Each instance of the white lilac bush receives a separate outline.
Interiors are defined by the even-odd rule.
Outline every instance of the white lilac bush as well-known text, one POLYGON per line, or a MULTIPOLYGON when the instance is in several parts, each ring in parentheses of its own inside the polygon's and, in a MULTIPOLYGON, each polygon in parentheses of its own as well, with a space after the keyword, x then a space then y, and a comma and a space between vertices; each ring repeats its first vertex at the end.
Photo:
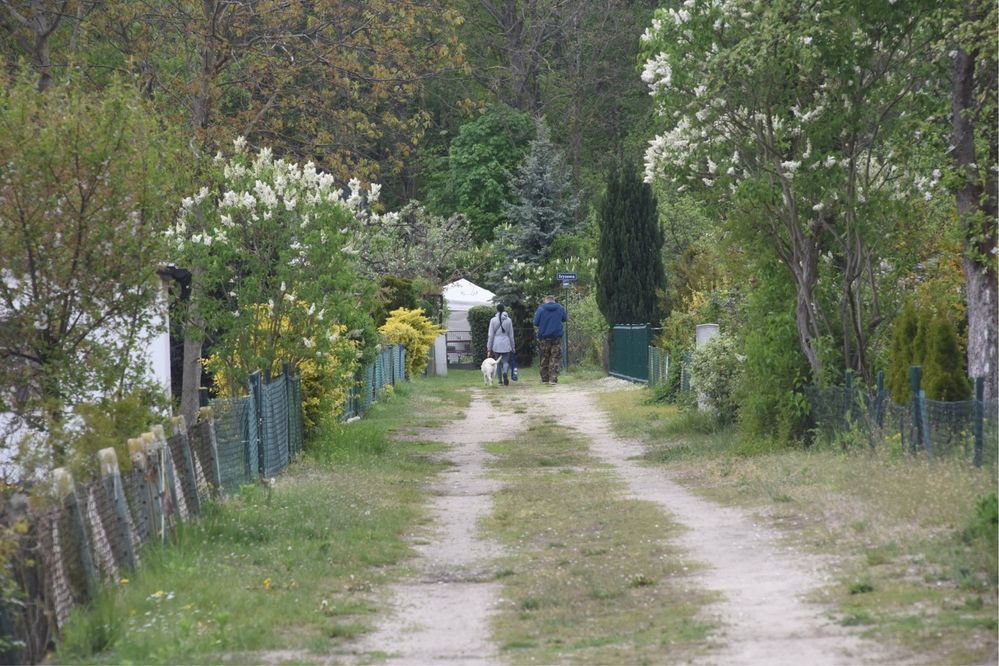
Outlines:
POLYGON ((354 246, 360 223, 375 216, 366 208, 378 198, 380 185, 364 189, 356 178, 342 185, 329 174, 318 171, 311 162, 302 165, 275 158, 267 147, 253 154, 240 138, 231 157, 216 156, 214 179, 186 200, 170 236, 179 254, 194 275, 191 319, 204 331, 216 366, 228 368, 224 374, 232 392, 244 391, 247 374, 258 368, 278 369, 283 361, 323 368, 331 376, 321 378, 332 386, 348 383, 364 353, 374 350, 377 339, 370 313, 374 285, 359 274, 354 246))
POLYGON ((933 4, 925 0, 896 0, 859 6, 848 0, 825 0, 805 4, 792 0, 686 0, 658 11, 642 38, 646 59, 642 75, 656 103, 659 131, 646 148, 646 178, 679 192, 688 191, 715 205, 745 247, 757 244, 784 264, 795 285, 795 326, 801 350, 815 376, 821 377, 824 363, 850 367, 870 373, 868 353, 883 310, 894 306, 899 280, 911 264, 903 253, 910 233, 906 220, 929 212, 927 201, 940 189, 941 170, 926 147, 927 129, 940 110, 933 58, 933 4))

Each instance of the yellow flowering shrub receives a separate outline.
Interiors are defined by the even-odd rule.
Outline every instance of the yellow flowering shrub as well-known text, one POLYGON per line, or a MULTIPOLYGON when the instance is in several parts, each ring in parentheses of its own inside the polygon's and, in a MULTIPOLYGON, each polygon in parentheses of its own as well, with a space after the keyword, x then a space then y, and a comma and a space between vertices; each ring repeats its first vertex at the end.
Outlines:
POLYGON ((322 415, 338 416, 342 410, 354 382, 358 363, 357 342, 344 337, 346 326, 334 323, 324 323, 304 302, 289 299, 281 312, 275 313, 271 305, 265 304, 252 305, 254 325, 245 330, 234 348, 218 350, 203 362, 205 369, 212 373, 215 392, 221 397, 233 397, 247 394, 248 378, 253 371, 269 368, 273 377, 279 375, 285 361, 301 376, 303 409, 306 427, 313 427, 322 415))
POLYGON ((407 376, 412 377, 421 374, 426 366, 428 353, 435 339, 444 332, 443 328, 435 324, 424 315, 423 309, 399 308, 390 312, 385 324, 378 329, 384 341, 388 343, 404 345, 406 350, 405 365, 407 376))

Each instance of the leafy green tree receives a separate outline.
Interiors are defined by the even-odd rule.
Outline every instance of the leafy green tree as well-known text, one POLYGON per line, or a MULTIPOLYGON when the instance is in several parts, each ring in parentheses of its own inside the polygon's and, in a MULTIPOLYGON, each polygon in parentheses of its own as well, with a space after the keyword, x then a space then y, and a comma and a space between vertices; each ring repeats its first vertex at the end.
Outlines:
POLYGON ((556 142, 563 147, 581 192, 599 192, 606 172, 616 160, 638 159, 652 103, 633 71, 640 46, 634 36, 640 34, 656 4, 653 0, 618 2, 581 2, 577 0, 458 0, 457 5, 465 19, 458 34, 467 46, 465 56, 472 76, 468 96, 497 100, 519 110, 559 121, 551 128, 556 142))
POLYGON ((909 300, 893 323, 889 368, 886 378, 886 387, 895 403, 903 404, 911 399, 911 386, 909 378, 910 366, 917 365, 923 368, 921 386, 928 398, 948 401, 965 400, 971 396, 971 385, 968 379, 963 351, 956 328, 941 304, 918 306, 909 300))
POLYGON ((123 396, 136 386, 146 361, 136 357, 141 331, 150 325, 160 285, 156 263, 168 254, 162 238, 173 214, 176 188, 184 183, 185 158, 179 136, 153 112, 132 87, 116 82, 101 93, 89 93, 76 86, 53 85, 45 92, 37 92, 34 82, 22 77, 9 86, 0 85, 0 219, 0 367, 3 404, 23 416, 35 428, 46 429, 48 419, 59 420, 64 411, 96 393, 123 396))
POLYGON ((353 244, 361 260, 361 268, 367 276, 380 276, 391 275, 412 280, 423 278, 438 284, 447 281, 460 265, 465 264, 467 254, 473 249, 471 228, 468 218, 458 213, 446 218, 432 214, 418 201, 412 200, 398 211, 361 221, 364 225, 353 244))
POLYGON ((659 316, 658 307, 659 292, 664 288, 665 279, 661 255, 663 240, 656 212, 656 200, 649 185, 643 182, 632 169, 623 168, 610 175, 599 215, 600 233, 597 276, 597 300, 601 311, 609 324, 624 323, 658 323, 659 316))
POLYGON ((642 75, 656 100, 662 130, 646 152, 646 175, 719 204, 727 219, 736 221, 745 237, 761 236, 791 274, 796 288, 795 313, 799 344, 814 377, 819 378, 832 350, 840 350, 840 365, 856 369, 871 380, 870 348, 884 317, 880 298, 896 275, 885 274, 881 260, 902 240, 898 223, 923 196, 916 185, 921 174, 909 171, 907 158, 919 145, 912 136, 935 103, 930 45, 936 29, 932 1, 914 0, 861 7, 850 0, 836 0, 812 7, 793 0, 735 0, 725 3, 690 3, 660 9, 642 39, 648 54, 642 75))
POLYGON ((446 159, 431 183, 430 205, 435 213, 445 215, 460 212, 470 219, 475 241, 492 240, 496 227, 506 221, 506 206, 512 200, 510 175, 523 158, 534 132, 534 126, 529 116, 497 103, 480 116, 462 126, 457 137, 451 142, 446 159))
POLYGON ((376 309, 373 316, 376 326, 382 326, 389 317, 389 313, 400 308, 415 310, 420 307, 413 281, 408 279, 386 274, 379 282, 379 286, 376 309))
POLYGON ((749 441, 774 441, 784 446, 803 441, 807 433, 810 406, 802 390, 809 380, 809 366, 798 348, 794 309, 795 285, 781 262, 770 253, 755 252, 737 258, 743 261, 741 271, 733 273, 733 279, 739 283, 758 282, 753 289, 747 290, 740 306, 740 319, 735 327, 745 359, 741 385, 737 391, 739 428, 749 441))

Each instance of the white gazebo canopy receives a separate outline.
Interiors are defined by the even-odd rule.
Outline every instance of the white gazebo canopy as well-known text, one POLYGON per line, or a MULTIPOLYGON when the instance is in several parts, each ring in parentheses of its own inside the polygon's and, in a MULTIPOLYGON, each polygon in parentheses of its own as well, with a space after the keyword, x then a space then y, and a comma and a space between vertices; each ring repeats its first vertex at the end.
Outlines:
POLYGON ((468 332, 470 328, 467 317, 467 312, 471 307, 483 305, 491 306, 495 297, 494 293, 475 284, 465 279, 460 279, 445 285, 442 289, 442 294, 447 305, 449 315, 447 323, 447 330, 456 332, 461 331, 468 332))

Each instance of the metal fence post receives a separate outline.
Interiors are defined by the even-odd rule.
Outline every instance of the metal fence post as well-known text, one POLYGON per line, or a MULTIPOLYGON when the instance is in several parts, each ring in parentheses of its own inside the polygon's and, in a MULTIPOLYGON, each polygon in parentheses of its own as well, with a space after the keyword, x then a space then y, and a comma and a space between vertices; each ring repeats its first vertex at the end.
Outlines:
POLYGON ((922 370, 921 366, 911 366, 909 372, 909 377, 912 396, 912 416, 915 427, 915 440, 912 447, 913 452, 924 446, 925 440, 925 433, 923 432, 922 403, 920 397, 920 389, 922 370))
POLYGON ((853 383, 854 373, 852 369, 847 369, 844 374, 844 381, 842 415, 845 428, 849 428, 853 420, 853 383))
POLYGON ((979 377, 974 379, 974 422, 973 426, 974 436, 974 463, 975 467, 981 467, 983 462, 983 455, 984 429, 983 425, 984 415, 984 377, 979 377))
POLYGON ((918 398, 920 405, 921 428, 924 446, 931 457, 933 454, 932 440, 929 427, 928 411, 926 407, 926 399, 924 390, 920 390, 918 398))
POLYGON ((292 407, 293 399, 290 372, 290 363, 286 361, 282 363, 282 374, 284 378, 285 384, 286 418, 287 422, 286 426, 287 438, 288 457, 290 462, 293 455, 297 452, 293 440, 293 432, 292 413, 293 415, 292 407))
POLYGON ((264 478, 265 471, 264 464, 264 453, 265 445, 264 441, 263 414, 263 402, 261 378, 261 373, 258 371, 250 374, 249 379, 249 383, 254 410, 254 417, 256 421, 257 447, 257 459, 256 461, 258 478, 264 478))
POLYGON ((883 428, 884 423, 885 405, 886 395, 884 381, 884 371, 880 370, 877 374, 876 381, 877 390, 875 398, 875 417, 878 428, 883 428))

